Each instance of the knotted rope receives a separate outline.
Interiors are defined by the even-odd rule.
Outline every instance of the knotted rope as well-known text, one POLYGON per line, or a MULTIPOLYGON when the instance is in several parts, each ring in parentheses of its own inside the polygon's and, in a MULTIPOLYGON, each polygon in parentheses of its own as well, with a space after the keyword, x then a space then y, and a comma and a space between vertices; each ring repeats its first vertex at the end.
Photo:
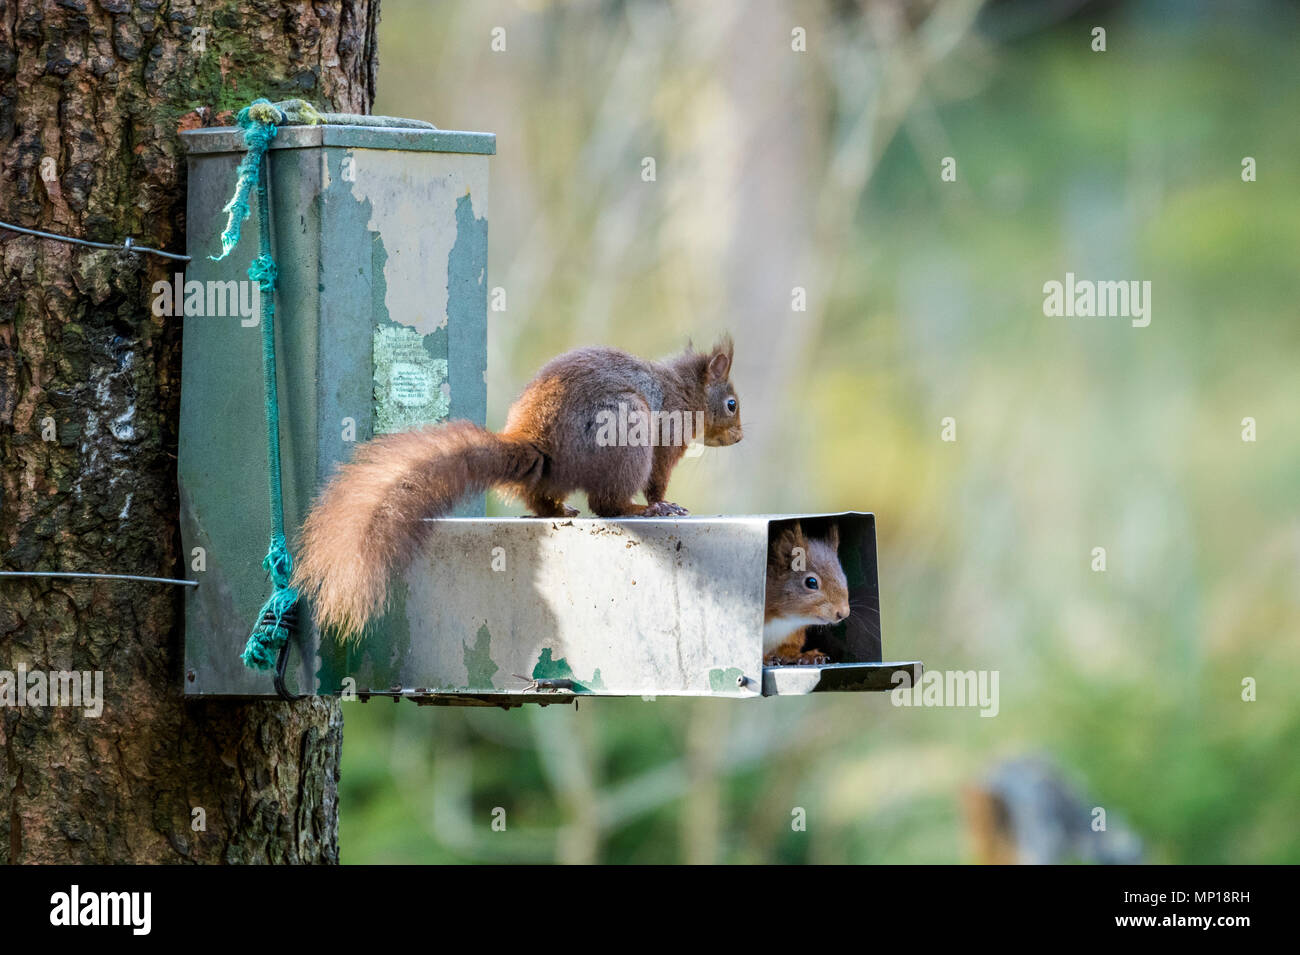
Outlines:
MULTIPOLYGON (((268 189, 268 166, 265 155, 287 113, 283 107, 261 98, 239 112, 237 122, 242 131, 247 151, 238 167, 235 193, 223 211, 229 214, 227 226, 221 235, 222 253, 211 257, 215 262, 227 257, 240 241, 242 223, 250 215, 249 195, 255 186, 258 212, 259 252, 248 268, 248 277, 260 288, 263 372, 270 500, 271 536, 268 551, 262 562, 273 588, 259 615, 241 657, 247 667, 270 671, 275 665, 277 655, 295 629, 298 592, 289 585, 293 564, 284 533, 274 321, 277 268, 272 251, 268 189)), ((319 114, 309 105, 296 100, 307 110, 298 109, 295 118, 310 125, 320 121, 319 114)))
POLYGON ((242 224, 250 215, 249 196, 256 187, 260 251, 248 268, 248 279, 257 282, 261 293, 262 350, 270 500, 271 536, 268 551, 262 562, 272 584, 272 593, 264 604, 241 657, 247 667, 268 671, 275 667, 277 655, 296 628, 298 592, 290 586, 293 563, 284 532, 274 327, 277 268, 272 252, 268 190, 269 166, 265 156, 281 125, 342 125, 434 129, 432 123, 388 117, 320 112, 304 100, 289 100, 277 104, 260 98, 239 112, 237 119, 247 150, 238 167, 235 192, 223 211, 228 213, 227 227, 221 234, 222 253, 209 258, 217 262, 228 256, 240 241, 242 224))

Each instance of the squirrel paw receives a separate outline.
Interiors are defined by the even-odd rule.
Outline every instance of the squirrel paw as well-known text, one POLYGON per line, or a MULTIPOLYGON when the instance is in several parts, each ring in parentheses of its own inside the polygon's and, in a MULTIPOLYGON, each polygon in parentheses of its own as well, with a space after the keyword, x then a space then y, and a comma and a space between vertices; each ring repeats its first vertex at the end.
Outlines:
POLYGON ((763 662, 765 666, 787 666, 824 665, 832 662, 829 656, 820 650, 809 650, 793 655, 785 655, 778 653, 774 653, 766 655, 763 662))
POLYGON ((803 652, 798 656, 796 661, 798 665, 818 665, 829 664, 831 661, 828 655, 818 650, 809 650, 803 652))
POLYGON ((660 501, 650 504, 641 510, 641 516, 652 517, 662 517, 685 516, 689 514, 687 509, 672 502, 660 501))

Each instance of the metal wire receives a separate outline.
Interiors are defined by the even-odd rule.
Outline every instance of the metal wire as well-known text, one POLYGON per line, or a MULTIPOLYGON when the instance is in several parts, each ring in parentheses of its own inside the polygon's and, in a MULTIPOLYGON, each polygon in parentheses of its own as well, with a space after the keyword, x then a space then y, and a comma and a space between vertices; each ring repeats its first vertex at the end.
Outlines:
POLYGON ((11 231, 48 239, 102 249, 120 250, 135 253, 145 253, 157 255, 173 260, 187 262, 192 261, 190 256, 177 254, 135 244, 129 236, 122 245, 97 242, 31 229, 0 221, 0 227, 11 231))
POLYGON ((0 577, 51 578, 110 579, 127 580, 178 585, 183 586, 197 587, 199 582, 183 579, 172 579, 156 577, 133 575, 65 572, 32 572, 0 571, 0 577))

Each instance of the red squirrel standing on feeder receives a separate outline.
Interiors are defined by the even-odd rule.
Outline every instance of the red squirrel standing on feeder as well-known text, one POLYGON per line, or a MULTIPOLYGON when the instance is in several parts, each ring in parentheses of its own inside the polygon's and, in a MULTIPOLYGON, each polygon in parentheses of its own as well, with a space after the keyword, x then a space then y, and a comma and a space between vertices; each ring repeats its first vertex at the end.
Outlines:
POLYGON ((839 536, 837 525, 832 525, 822 538, 809 538, 803 533, 800 522, 779 532, 770 545, 766 578, 763 648, 765 665, 823 663, 830 660, 821 650, 804 649, 807 627, 838 623, 849 617, 850 611, 847 581, 838 556, 839 536))
POLYGON ((423 519, 447 515, 463 497, 494 487, 520 497, 538 517, 573 517, 579 512, 564 503, 572 492, 585 491, 592 510, 600 517, 686 515, 686 509, 664 500, 670 474, 685 452, 688 435, 708 446, 727 446, 742 440, 738 398, 730 382, 734 345, 727 335, 708 353, 690 349, 663 361, 650 361, 607 347, 581 348, 559 356, 542 368, 509 410, 504 430, 496 434, 465 420, 380 437, 360 445, 322 491, 305 520, 292 582, 311 602, 318 625, 357 639, 366 623, 386 606, 388 578, 413 560, 430 529, 423 519), (639 419, 657 426, 675 412, 681 414, 675 440, 658 441, 609 440, 607 422, 639 419), (643 491, 646 505, 631 500, 643 491))

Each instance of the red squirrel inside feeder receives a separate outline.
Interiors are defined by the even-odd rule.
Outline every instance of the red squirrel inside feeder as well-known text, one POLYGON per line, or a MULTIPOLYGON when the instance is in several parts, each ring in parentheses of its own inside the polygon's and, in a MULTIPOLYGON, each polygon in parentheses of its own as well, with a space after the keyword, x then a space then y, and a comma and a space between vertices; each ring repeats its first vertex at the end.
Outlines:
POLYGON ((821 538, 807 537, 798 521, 778 533, 770 543, 766 578, 763 650, 765 665, 808 664, 829 663, 829 657, 819 649, 805 649, 808 627, 840 623, 850 615, 850 608, 847 581, 838 556, 839 536, 837 525, 832 525, 821 538))

